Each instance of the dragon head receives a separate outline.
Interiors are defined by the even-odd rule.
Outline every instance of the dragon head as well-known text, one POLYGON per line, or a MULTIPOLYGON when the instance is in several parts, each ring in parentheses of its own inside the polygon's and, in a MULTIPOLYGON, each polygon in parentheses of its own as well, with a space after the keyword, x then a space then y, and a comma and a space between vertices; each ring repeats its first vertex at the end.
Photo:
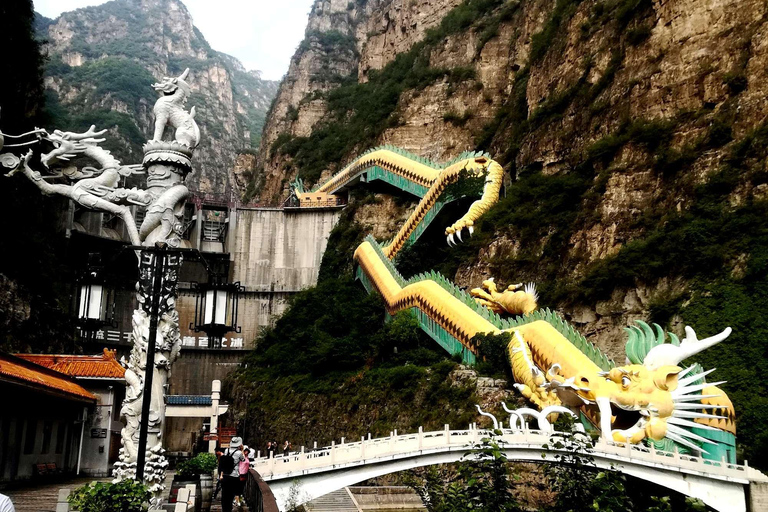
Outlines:
POLYGON ((164 77, 160 82, 152 84, 152 87, 157 91, 161 93, 165 96, 169 96, 173 95, 180 89, 186 98, 191 93, 191 89, 185 80, 189 73, 189 68, 186 68, 184 72, 178 77, 164 77))
POLYGON ((668 440, 692 450, 707 453, 703 443, 714 443, 698 433, 705 430, 721 430, 734 434, 733 407, 725 394, 715 386, 722 383, 707 383, 704 378, 714 370, 704 371, 696 364, 686 368, 680 365, 681 361, 725 339, 730 333, 730 328, 711 338, 698 340, 692 328, 686 327, 687 336, 681 342, 670 332, 671 343, 665 343, 664 331, 654 323, 655 331, 643 322, 638 322, 639 327, 628 328, 629 336, 626 349, 630 364, 605 371, 581 373, 568 380, 559 390, 572 404, 575 398, 583 403, 585 412, 600 428, 604 436, 615 441, 637 443, 647 440, 659 443, 668 440))
POLYGON ((92 125, 87 132, 80 133, 66 132, 59 130, 55 130, 50 134, 46 135, 44 139, 53 146, 53 149, 47 153, 41 154, 41 161, 46 168, 51 169, 55 167, 59 167, 68 166, 71 159, 85 152, 88 144, 93 145, 106 140, 97 138, 108 130, 95 131, 95 125, 92 125))

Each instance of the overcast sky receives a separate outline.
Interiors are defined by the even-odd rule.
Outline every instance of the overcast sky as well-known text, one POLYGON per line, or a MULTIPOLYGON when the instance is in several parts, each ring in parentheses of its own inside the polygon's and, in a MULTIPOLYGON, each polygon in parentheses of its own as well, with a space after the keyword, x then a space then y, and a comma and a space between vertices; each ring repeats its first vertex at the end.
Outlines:
MULTIPOLYGON (((192 14, 194 22, 214 49, 234 56, 241 60, 247 69, 262 71, 262 78, 277 80, 287 71, 290 58, 303 37, 312 0, 182 0, 192 14)), ((86 6, 104 4, 105 0, 33 0, 36 11, 49 18, 56 18, 63 12, 86 6)))

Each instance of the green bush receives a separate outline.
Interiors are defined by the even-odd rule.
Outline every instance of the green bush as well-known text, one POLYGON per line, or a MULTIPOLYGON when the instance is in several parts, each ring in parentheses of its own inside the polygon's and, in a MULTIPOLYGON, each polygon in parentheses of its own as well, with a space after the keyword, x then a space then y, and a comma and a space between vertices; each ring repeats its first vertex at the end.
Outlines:
POLYGON ((640 44, 648 38, 651 34, 651 28, 648 24, 644 24, 633 28, 627 31, 627 43, 632 46, 636 46, 640 44))
POLYGON ((505 332, 497 335, 490 333, 478 333, 472 338, 472 342, 478 346, 478 371, 485 375, 500 376, 506 376, 509 367, 508 350, 508 346, 511 340, 511 333, 505 332))
POLYGON ((82 512, 141 512, 148 509, 148 504, 151 494, 145 485, 134 480, 127 479, 116 483, 93 482, 75 490, 67 499, 73 509, 82 512))
POLYGON ((460 127, 464 126, 469 120, 473 118, 473 114, 469 109, 462 114, 460 114, 454 111, 450 111, 446 112, 443 116, 443 121, 454 125, 460 127))
POLYGON ((210 474, 217 468, 217 460, 215 455, 208 453, 201 453, 186 461, 179 463, 176 468, 177 475, 184 477, 195 477, 204 474, 210 474))

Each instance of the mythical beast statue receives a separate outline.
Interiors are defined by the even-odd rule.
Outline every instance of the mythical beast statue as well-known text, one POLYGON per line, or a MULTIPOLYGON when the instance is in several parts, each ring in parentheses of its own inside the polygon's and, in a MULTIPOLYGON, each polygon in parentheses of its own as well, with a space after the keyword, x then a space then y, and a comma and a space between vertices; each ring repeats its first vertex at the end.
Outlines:
POLYGON ((187 99, 191 93, 191 89, 185 80, 189 73, 189 67, 178 77, 165 77, 158 83, 153 84, 153 88, 163 95, 157 101, 154 107, 155 122, 153 140, 161 141, 166 126, 170 125, 175 128, 175 140, 194 150, 200 140, 200 133, 199 128, 194 118, 196 113, 194 105, 188 113, 184 108, 187 99))
MULTIPOLYGON (((468 153, 442 166, 388 145, 365 153, 314 190, 334 194, 350 186, 378 179, 422 198, 391 242, 380 243, 369 236, 356 250, 357 276, 368 290, 380 293, 390 314, 403 310, 413 310, 422 328, 444 348, 472 363, 478 352, 476 333, 511 334, 507 350, 516 388, 540 410, 546 410, 551 419, 566 406, 610 441, 652 444, 660 449, 691 451, 713 459, 735 461, 735 427, 732 403, 716 383, 706 383, 707 374, 696 365, 684 368, 681 361, 725 339, 731 330, 700 341, 689 327, 682 343, 671 333, 667 344, 665 332, 641 322, 631 329, 626 353, 630 364, 619 368, 556 313, 538 308, 536 287, 515 285, 501 290, 492 278, 484 280, 483 287, 466 292, 435 271, 404 278, 395 267, 396 258, 406 246, 415 242, 449 199, 441 197, 447 186, 456 181, 461 170, 486 175, 482 196, 470 206, 466 214, 445 229, 449 246, 463 241, 461 234, 465 228, 471 236, 479 219, 498 201, 503 175, 502 167, 484 154, 468 153)), ((305 193, 302 186, 294 191, 299 195, 305 193)))

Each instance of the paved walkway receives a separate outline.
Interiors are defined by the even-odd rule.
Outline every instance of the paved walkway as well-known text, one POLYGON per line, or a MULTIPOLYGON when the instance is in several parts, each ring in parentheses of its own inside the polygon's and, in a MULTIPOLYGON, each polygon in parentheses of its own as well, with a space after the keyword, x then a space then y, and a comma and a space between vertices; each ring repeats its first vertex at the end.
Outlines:
MULTIPOLYGON (((17 512, 55 512, 58 498, 59 489, 64 488, 74 489, 82 486, 94 480, 93 478, 78 478, 59 482, 36 484, 3 491, 3 493, 9 496, 17 512)), ((104 478, 102 479, 95 479, 98 481, 107 481, 110 479, 104 478)))
MULTIPOLYGON (((92 478, 80 477, 78 478, 55 482, 30 484, 13 489, 8 489, 1 492, 8 495, 14 505, 17 512, 56 512, 56 507, 58 498, 59 490, 65 488, 73 490, 93 481, 108 482, 112 479, 107 477, 101 478, 92 478)), ((166 475, 165 485, 167 490, 169 490, 175 473, 170 470, 166 475)))

